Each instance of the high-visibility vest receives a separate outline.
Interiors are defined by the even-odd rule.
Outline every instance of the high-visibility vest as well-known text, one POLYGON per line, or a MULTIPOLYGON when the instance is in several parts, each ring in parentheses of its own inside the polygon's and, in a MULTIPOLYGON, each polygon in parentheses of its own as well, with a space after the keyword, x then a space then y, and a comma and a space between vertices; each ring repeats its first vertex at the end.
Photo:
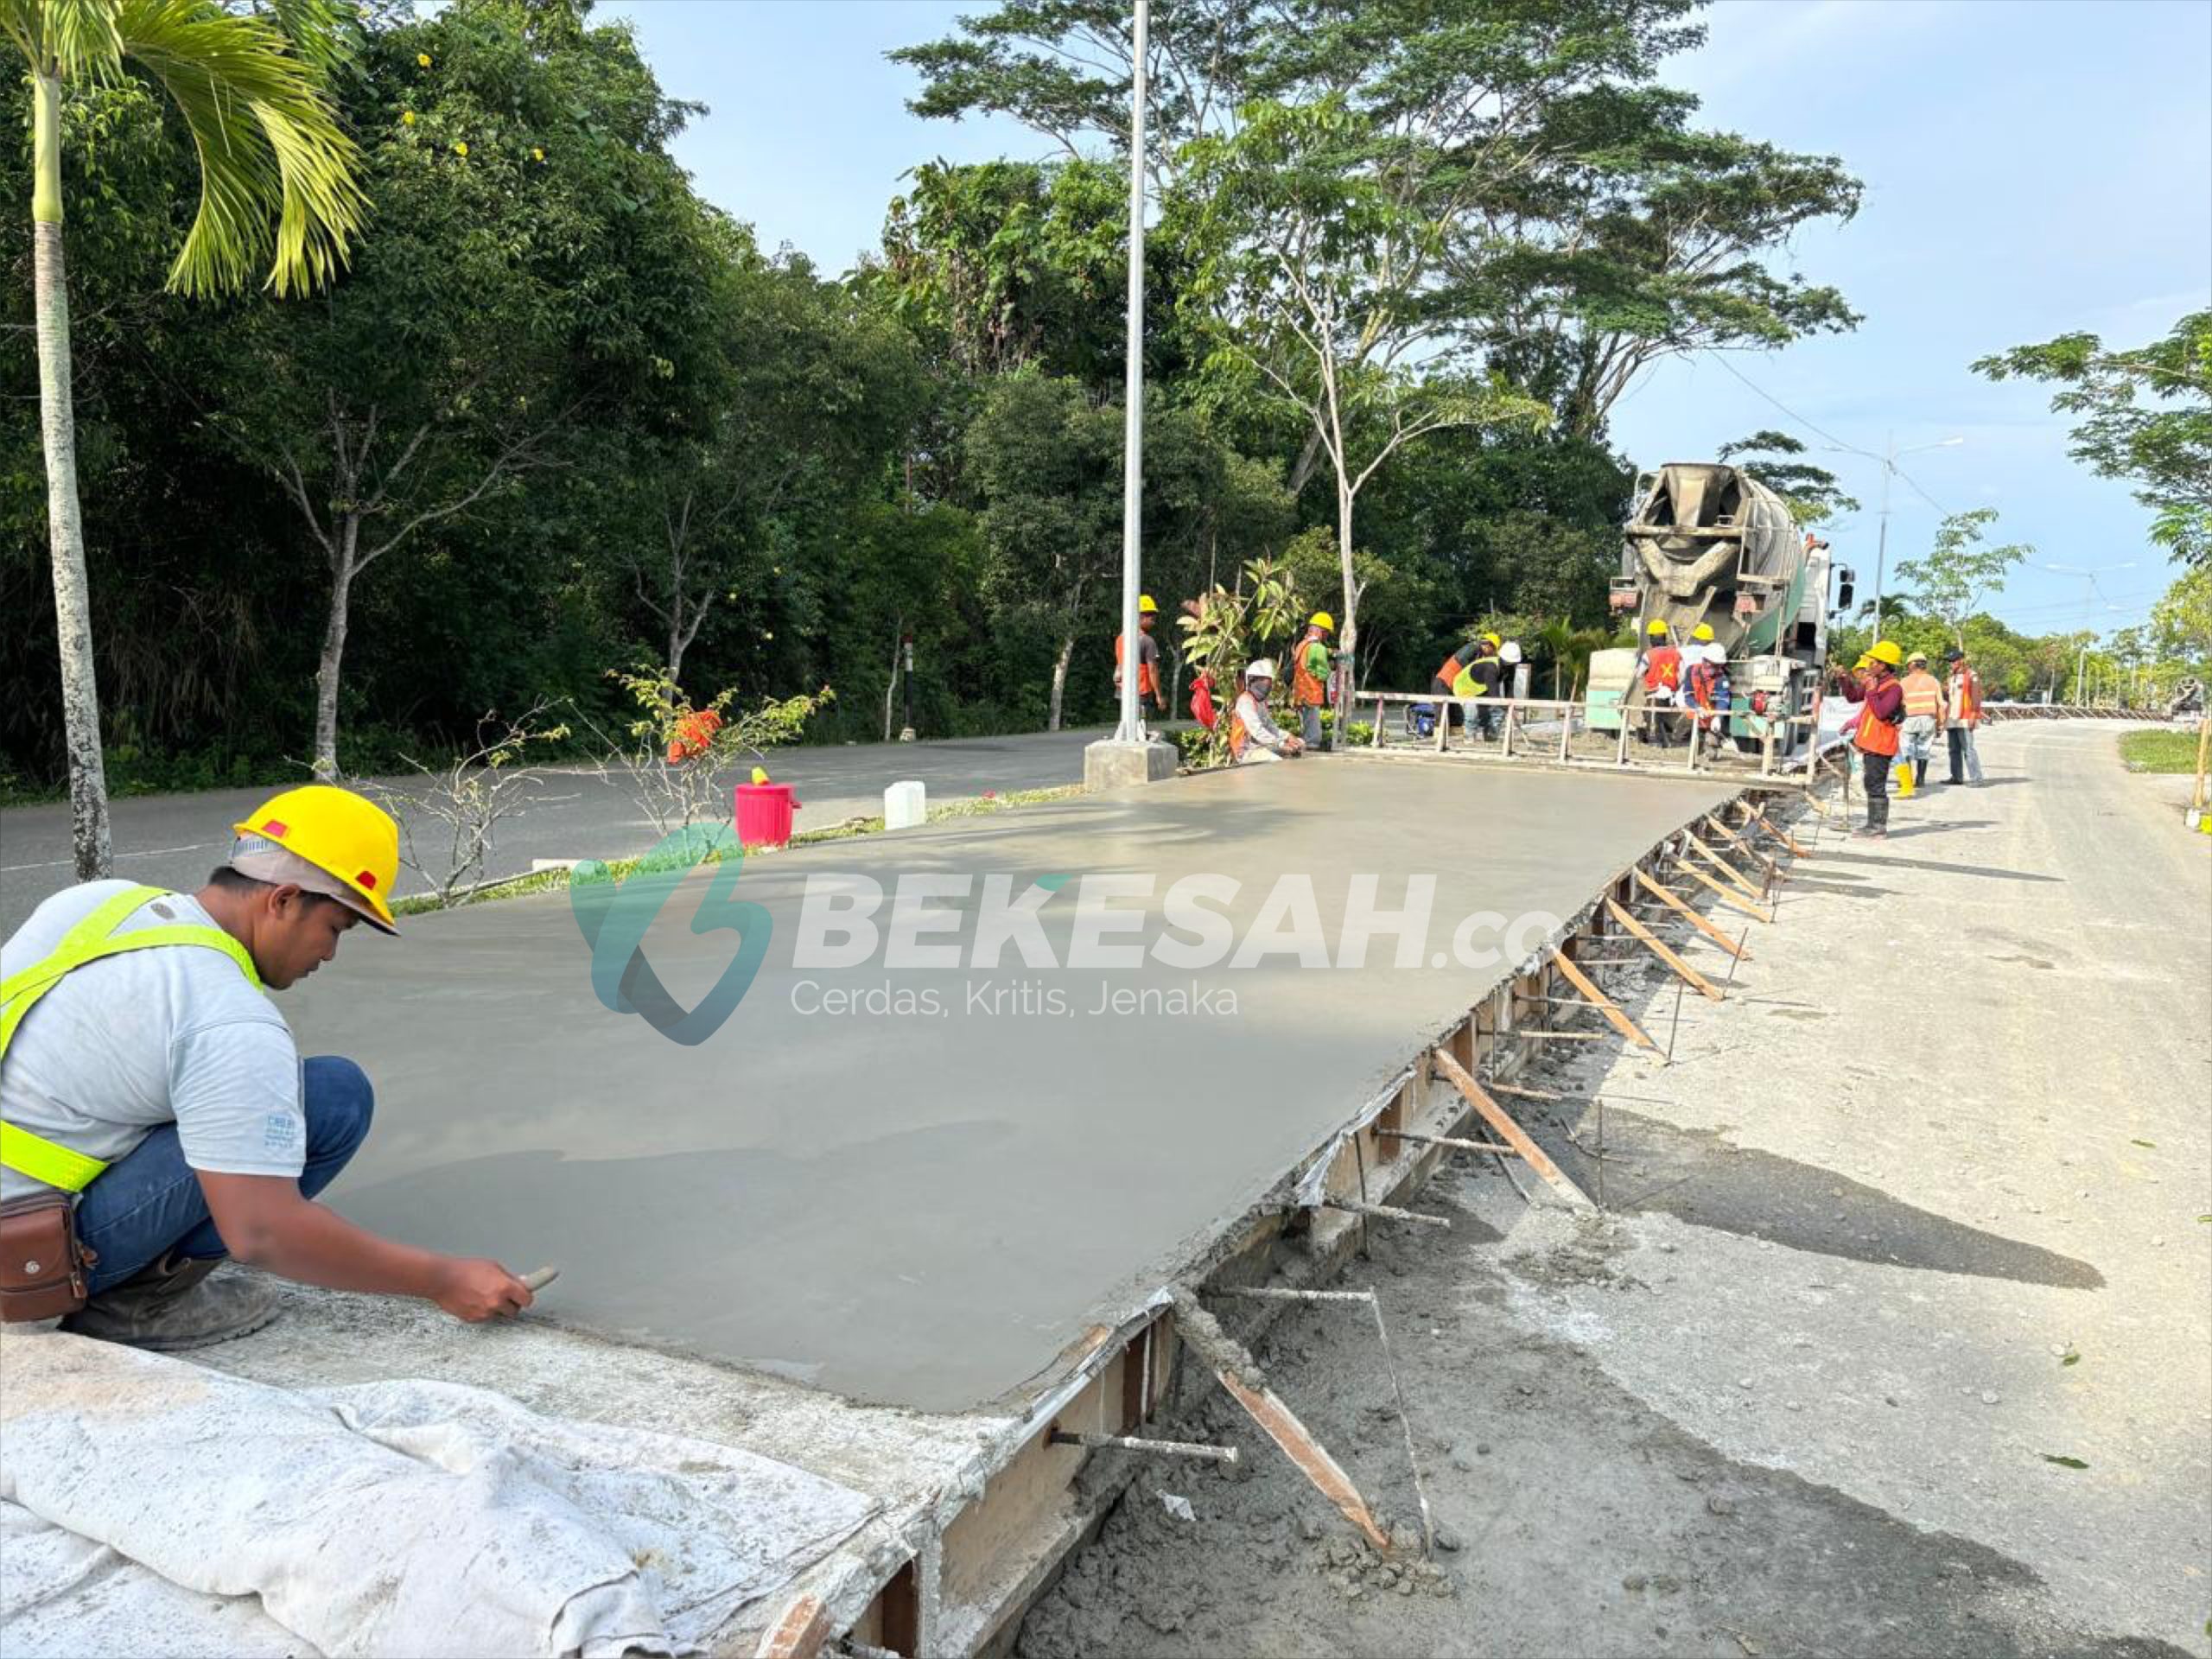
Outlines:
MULTIPOLYGON (((1141 660, 1139 669, 1139 690, 1141 695, 1149 696, 1155 692, 1156 685, 1154 669, 1153 664, 1141 660)), ((1123 664, 1125 654, 1125 638, 1117 634, 1115 643, 1115 658, 1117 669, 1123 664)))
MULTIPOLYGON (((189 924, 149 927, 118 936, 115 931, 147 903, 172 895, 161 887, 138 887, 113 896, 73 926, 51 954, 0 982, 0 1065, 25 1014, 66 975, 93 961, 143 949, 174 946, 195 946, 217 950, 230 957, 256 990, 263 987, 250 955, 241 944, 220 928, 189 924)), ((69 1192, 80 1192, 109 1166, 105 1161, 72 1150, 16 1125, 0 1122, 0 1164, 46 1185, 69 1192)))
POLYGON ((1854 747, 1864 753, 1893 757, 1898 753, 1901 745, 1899 726, 1876 716, 1869 702, 1863 704, 1859 714, 1855 717, 1853 741, 1854 747))
POLYGON ((1294 655, 1292 686, 1292 701, 1294 706, 1321 706, 1326 700, 1325 690, 1321 680, 1310 672, 1306 660, 1310 647, 1322 638, 1318 630, 1309 630, 1307 636, 1300 644, 1294 655))
POLYGON ((1679 649, 1671 645, 1662 645, 1648 652, 1643 683, 1647 691, 1662 689, 1674 690, 1679 686, 1681 658, 1679 649))
POLYGON ((1921 671, 1907 674, 1902 680, 1905 712, 1908 717, 1919 716, 1941 717, 1944 709, 1943 694, 1940 683, 1929 673, 1921 671))
POLYGON ((1239 710, 1232 709, 1229 728, 1229 746, 1232 762, 1240 761, 1251 737, 1239 710))
POLYGON ((1463 653, 1478 648, 1472 644, 1461 647, 1446 658, 1433 677, 1433 683, 1446 688, 1454 687, 1459 675, 1465 671, 1466 659, 1463 658, 1463 653))
POLYGON ((1951 714, 1955 723, 1970 724, 1979 721, 1982 710, 1982 702, 1978 677, 1970 667, 1962 664, 1956 668, 1950 680, 1951 714))

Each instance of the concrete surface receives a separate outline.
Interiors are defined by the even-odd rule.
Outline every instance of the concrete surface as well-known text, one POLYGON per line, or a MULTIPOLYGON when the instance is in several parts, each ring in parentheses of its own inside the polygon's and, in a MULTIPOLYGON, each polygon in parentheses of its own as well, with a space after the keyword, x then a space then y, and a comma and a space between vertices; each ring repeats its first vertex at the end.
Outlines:
MULTIPOLYGON (((1528 1211, 1495 1173, 1463 1166, 1421 1202, 1454 1218, 1452 1233, 1376 1228, 1373 1259, 1346 1275, 1382 1293, 1446 1548, 1434 1580, 1369 1558, 1322 1502, 1210 1390, 1192 1419, 1152 1431, 1239 1444, 1253 1464, 1247 1480, 1156 1465, 1024 1626, 1023 1655, 2202 1655, 2212 1597, 2212 847, 2118 765, 2113 728, 2000 726, 1982 739, 1989 784, 1897 804, 1887 844, 1822 842, 1786 886, 1777 925, 1756 928, 1729 1004, 1685 1004, 1675 1067, 1662 1070, 1595 1044, 1539 1077, 1571 1094, 1604 1093, 1607 1220, 1528 1211), (1160 1495, 1188 1497, 1196 1520, 1175 1519, 1160 1495)), ((1414 1493, 1372 1332, 1334 1308, 1278 1325, 1262 1351, 1277 1387, 1382 1509, 1408 1522, 1414 1493)), ((1598 1115, 1583 1103, 1526 1122, 1586 1187, 1598 1184, 1598 1115)), ((1653 979, 1630 1003, 1666 1024, 1674 989, 1653 979)))
MULTIPOLYGON (((378 1128, 330 1197, 341 1211, 398 1237, 564 1271, 546 1316, 599 1333, 741 1361, 865 1399, 950 1411, 1002 1395, 1045 1369, 1085 1326, 1138 1307, 1169 1270, 1242 1213, 1510 968, 1394 967, 1384 936, 1362 973, 1301 966, 1284 954, 1244 969, 1025 968, 887 969, 880 953, 850 969, 799 971, 791 965, 799 896, 810 874, 1007 875, 1017 895, 1038 878, 1157 873, 1144 939, 1157 935, 1160 892, 1184 875, 1216 871, 1243 885, 1223 909, 1243 940, 1281 874, 1310 875, 1332 957, 1351 878, 1378 876, 1377 910, 1399 908, 1410 873, 1436 875, 1430 950, 1446 951, 1455 923, 1477 912, 1572 913, 1654 842, 1720 798, 1713 785, 1644 779, 1487 773, 1454 766, 1332 757, 1196 779, 748 860, 736 894, 764 907, 774 927, 760 976, 717 1035, 689 1047, 594 1000, 586 947, 565 895, 510 900, 415 920, 404 941, 349 938, 340 960, 285 999, 305 1052, 352 1054, 377 1084, 378 1128), (1179 1011, 1168 999, 1211 992, 1215 1005, 1179 1011), (829 1011, 839 993, 864 1000, 855 1013, 829 1011), (1139 999, 1100 1011, 1107 990, 1139 999)), ((687 1007, 733 958, 729 940, 689 931, 692 899, 680 894, 645 939, 652 966, 687 1007)), ((1041 912, 1054 960, 1065 963, 1080 887, 1074 880, 1041 912)))
MULTIPOLYGON (((1083 779, 1084 747, 1100 734, 1089 729, 996 738, 779 750, 767 758, 773 776, 799 786, 796 827, 803 831, 882 812, 882 790, 899 779, 919 779, 938 805, 982 794, 1077 784, 1083 779)), ((643 851, 658 838, 650 821, 620 788, 585 770, 550 770, 524 810, 499 823, 486 874, 497 877, 528 872, 534 859, 615 858, 643 851)), ((188 890, 200 884, 229 847, 229 826, 296 777, 257 787, 118 799, 111 804, 117 875, 188 890)), ((67 802, 0 810, 0 936, 13 931, 42 899, 73 880, 67 802)), ((422 891, 426 885, 403 871, 402 894, 422 891)), ((378 779, 399 790, 420 789, 420 779, 378 779)), ((749 764, 730 771, 732 785, 749 775, 749 764)), ((430 822, 424 850, 437 844, 437 825, 430 822)))

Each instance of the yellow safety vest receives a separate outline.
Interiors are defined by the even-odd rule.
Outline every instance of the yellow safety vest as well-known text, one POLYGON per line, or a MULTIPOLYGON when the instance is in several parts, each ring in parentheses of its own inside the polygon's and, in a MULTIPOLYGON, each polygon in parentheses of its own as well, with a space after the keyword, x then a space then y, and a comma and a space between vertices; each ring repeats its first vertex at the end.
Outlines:
MULTIPOLYGON (((0 1063, 3 1063, 15 1033, 29 1010, 67 973, 99 959, 146 948, 189 945, 217 950, 230 957, 257 990, 263 987, 251 957, 243 945, 220 928, 189 924, 150 927, 118 937, 116 930, 146 904, 172 894, 156 887, 137 887, 113 896, 72 927, 52 954, 0 982, 0 1063)), ((48 1185, 73 1192, 84 1189, 109 1166, 105 1162, 59 1145, 16 1125, 0 1122, 0 1164, 48 1185)))

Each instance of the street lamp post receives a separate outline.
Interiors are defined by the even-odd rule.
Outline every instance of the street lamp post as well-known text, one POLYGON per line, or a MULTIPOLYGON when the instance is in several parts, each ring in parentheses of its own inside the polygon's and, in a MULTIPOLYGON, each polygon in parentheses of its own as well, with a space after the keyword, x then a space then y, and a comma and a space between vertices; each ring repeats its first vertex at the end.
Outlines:
MULTIPOLYGON (((2095 580, 2099 575, 2134 569, 2134 562, 2129 561, 2099 568, 2076 567, 2050 563, 2040 563, 2036 567, 2053 573, 2082 576, 2086 582, 2085 594, 2094 598, 2085 597, 2085 608, 2101 601, 2107 613, 2116 613, 2122 607, 2111 604, 2103 594, 2095 580)), ((2077 656, 2076 707, 2082 704, 2085 689, 2087 644, 2085 640, 2077 656)))
POLYGON ((1122 631, 1123 664, 1116 741, 1133 743, 1146 742, 1141 698, 1139 608, 1141 578, 1141 499, 1143 416, 1144 183, 1148 0, 1135 0, 1128 209, 1129 213, 1125 352, 1125 431, 1122 631))
POLYGON ((1882 493, 1878 535, 1878 563, 1873 591, 1872 635, 1878 640, 1882 632, 1882 603, 1885 568, 1887 525, 1890 514, 1891 480, 1896 470, 1896 461, 1902 455, 1962 444, 1964 440, 1957 435, 1899 451, 1895 446, 1893 430, 1889 435, 1885 455, 1879 458, 1882 463, 1882 493))

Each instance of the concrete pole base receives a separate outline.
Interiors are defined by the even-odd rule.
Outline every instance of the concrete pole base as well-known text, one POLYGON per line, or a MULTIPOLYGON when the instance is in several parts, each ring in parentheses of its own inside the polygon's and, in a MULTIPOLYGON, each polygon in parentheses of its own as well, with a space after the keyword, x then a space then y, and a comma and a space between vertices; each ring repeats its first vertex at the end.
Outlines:
POLYGON ((1179 759, 1173 745, 1156 741, 1136 742, 1110 739, 1096 741, 1087 746, 1084 753, 1084 788, 1092 791, 1166 780, 1175 774, 1179 759))

